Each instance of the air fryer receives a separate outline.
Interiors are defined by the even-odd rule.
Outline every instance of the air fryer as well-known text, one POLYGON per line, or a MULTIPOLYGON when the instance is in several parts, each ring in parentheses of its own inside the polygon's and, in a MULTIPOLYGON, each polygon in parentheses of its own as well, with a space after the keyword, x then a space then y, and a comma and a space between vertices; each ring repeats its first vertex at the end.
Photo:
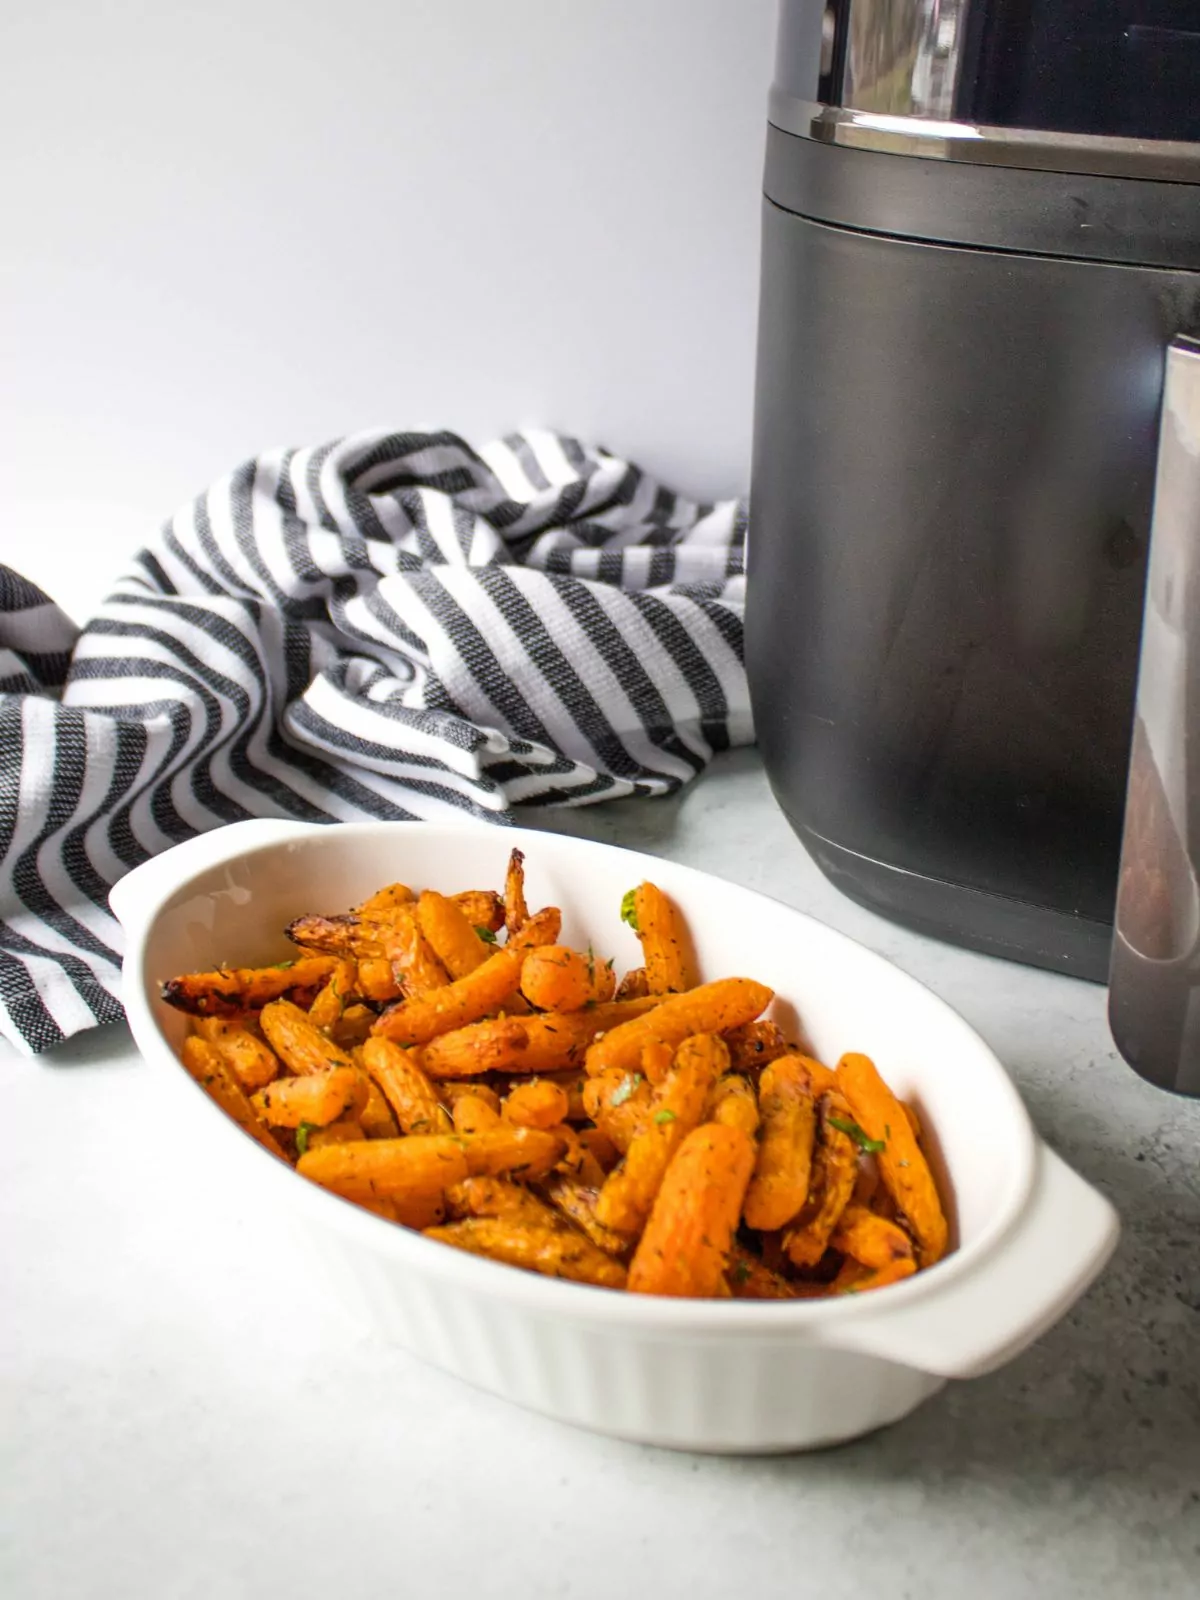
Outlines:
MULTIPOLYGON (((916 929, 983 951, 1101 981, 1109 971, 1157 477, 1172 475, 1174 541, 1200 541, 1200 485, 1178 469, 1187 445, 1160 435, 1169 354, 1180 372, 1198 363, 1187 336, 1200 334, 1200 0, 783 0, 768 134, 747 614, 747 657, 760 744, 779 803, 823 871, 850 896, 916 929)), ((1122 1049, 1146 1075, 1180 1088, 1189 1026, 1200 1044, 1200 1007, 1164 1041, 1163 1006, 1149 977, 1186 996, 1200 955, 1178 930, 1188 892, 1162 827, 1145 825, 1147 795, 1170 820, 1175 854, 1190 861, 1200 843, 1200 816, 1188 819, 1186 761, 1167 757, 1163 725, 1178 742, 1192 674, 1171 658, 1182 685, 1143 752, 1158 786, 1134 778, 1126 872, 1174 886, 1136 900, 1140 912, 1174 926, 1170 979, 1117 933, 1112 1015, 1122 1049)), ((1143 674, 1142 696, 1164 692, 1161 639, 1143 674)))

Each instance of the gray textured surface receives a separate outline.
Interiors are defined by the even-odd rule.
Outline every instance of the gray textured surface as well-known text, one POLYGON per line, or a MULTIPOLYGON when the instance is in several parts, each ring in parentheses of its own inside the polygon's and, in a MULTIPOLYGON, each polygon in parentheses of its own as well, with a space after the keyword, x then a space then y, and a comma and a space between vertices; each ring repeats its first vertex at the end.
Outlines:
POLYGON ((681 799, 559 814, 554 826, 686 860, 810 910, 887 955, 954 1003, 997 1049, 1018 1082, 1041 1132, 1120 1208, 1126 1231, 1112 1267, 1064 1324, 999 1374, 946 1390, 897 1428, 824 1455, 757 1461, 692 1458, 599 1440, 515 1411, 347 1331, 337 1312, 310 1292, 287 1240, 264 1239, 215 1184, 194 1193, 180 1152, 157 1136, 169 1111, 119 1029, 66 1046, 51 1063, 0 1062, 0 1115, 13 1136, 0 1170, 0 1205, 21 1224, 0 1234, 0 1363, 5 1409, 0 1434, 0 1592, 25 1599, 336 1594, 342 1600, 383 1590, 426 1596, 756 1595, 993 1600, 1019 1595, 1180 1600, 1197 1594, 1200 1556, 1200 1109, 1147 1088, 1113 1055, 1100 989, 959 952, 901 931, 850 905, 822 881, 771 803, 755 756, 731 756, 681 799))

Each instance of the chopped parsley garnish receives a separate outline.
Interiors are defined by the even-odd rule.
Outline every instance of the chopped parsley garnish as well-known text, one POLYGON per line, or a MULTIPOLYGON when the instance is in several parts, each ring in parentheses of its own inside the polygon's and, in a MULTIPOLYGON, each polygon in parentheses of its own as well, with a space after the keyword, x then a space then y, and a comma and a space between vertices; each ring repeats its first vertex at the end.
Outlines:
POLYGON ((297 1128, 295 1141, 298 1157, 303 1155, 308 1151, 309 1138, 312 1132, 316 1130, 316 1124, 302 1121, 297 1128))
POLYGON ((492 945, 497 944, 497 938, 495 933, 489 928, 482 926, 476 926, 474 930, 480 939, 487 944, 492 945))
POLYGON ((853 1139, 864 1153, 878 1154, 886 1148, 886 1140, 876 1140, 869 1137, 857 1122, 832 1115, 827 1119, 831 1125, 853 1139))
POLYGON ((663 1109, 654 1114, 654 1123, 661 1125, 669 1123, 678 1119, 676 1113, 668 1109, 663 1109))
POLYGON ((629 1100, 643 1080, 641 1073, 627 1073, 611 1096, 610 1107, 618 1107, 629 1100))
POLYGON ((751 1275, 752 1268, 749 1262, 743 1259, 735 1263, 730 1275, 733 1283, 739 1286, 745 1284, 751 1275))
POLYGON ((635 933, 640 934, 640 929, 636 909, 636 888, 627 892, 622 899, 620 911, 621 920, 627 924, 635 933))
MULTIPOLYGON (((276 970, 285 970, 294 967, 296 963, 296 957, 275 963, 276 970)), ((228 968, 222 968, 222 970, 232 970, 228 968)))

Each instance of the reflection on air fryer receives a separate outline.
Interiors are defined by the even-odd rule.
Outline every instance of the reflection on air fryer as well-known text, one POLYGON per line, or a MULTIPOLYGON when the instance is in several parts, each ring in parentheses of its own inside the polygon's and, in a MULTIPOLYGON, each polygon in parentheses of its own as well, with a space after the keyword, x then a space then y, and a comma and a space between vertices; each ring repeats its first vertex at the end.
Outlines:
POLYGON ((1131 763, 1127 821, 1118 897, 1117 924, 1128 945, 1140 956, 1157 961, 1173 961, 1189 954, 1195 945, 1200 917, 1200 898, 1191 864, 1172 816, 1163 784, 1141 716, 1135 725, 1131 763))

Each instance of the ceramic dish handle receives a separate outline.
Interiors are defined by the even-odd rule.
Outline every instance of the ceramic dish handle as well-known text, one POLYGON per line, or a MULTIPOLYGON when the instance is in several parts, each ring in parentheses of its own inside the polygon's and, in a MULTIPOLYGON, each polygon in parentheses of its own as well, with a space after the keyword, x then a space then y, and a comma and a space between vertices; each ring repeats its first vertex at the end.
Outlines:
POLYGON ((1098 1274, 1116 1246, 1120 1225, 1113 1207, 1045 1145, 1039 1145, 1034 1181, 1028 1204, 1009 1234, 995 1248, 938 1293, 931 1282, 926 1297, 867 1311, 840 1327, 829 1342, 950 1378, 972 1378, 996 1369, 1031 1344, 1064 1314, 1098 1274))
POLYGON ((142 923, 173 885, 240 850, 307 836, 321 825, 282 819, 255 818, 225 825, 185 841, 146 861, 119 880, 109 893, 110 909, 127 932, 142 923))

